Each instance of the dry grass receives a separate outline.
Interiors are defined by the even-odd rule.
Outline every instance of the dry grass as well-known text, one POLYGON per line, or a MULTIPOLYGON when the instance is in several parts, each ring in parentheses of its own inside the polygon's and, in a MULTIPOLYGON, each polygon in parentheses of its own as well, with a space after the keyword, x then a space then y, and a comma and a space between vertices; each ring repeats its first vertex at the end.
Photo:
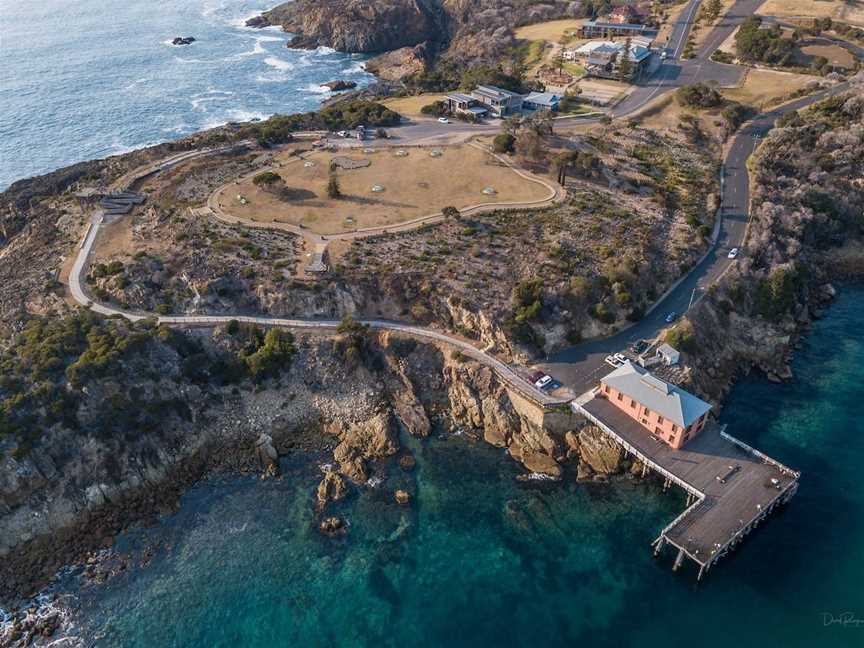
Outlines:
POLYGON ((809 61, 813 58, 821 56, 826 58, 831 64, 851 69, 854 65, 855 59, 850 52, 837 45, 822 45, 814 44, 801 47, 800 51, 806 58, 805 64, 809 64, 809 61))
POLYGON ((406 117, 419 117, 424 116, 421 112, 421 108, 436 101, 443 100, 446 94, 440 93, 426 93, 426 94, 388 99, 382 102, 386 106, 391 109, 406 117))
POLYGON ((757 9, 756 13, 761 15, 788 18, 821 18, 828 17, 859 26, 864 26, 864 0, 768 0, 757 9))
POLYGON ((728 99, 759 108, 764 108, 782 101, 786 97, 815 80, 813 76, 768 70, 754 69, 748 69, 744 81, 739 87, 723 90, 723 95, 728 99))
POLYGON ((515 37, 520 40, 527 40, 531 41, 540 40, 556 43, 560 41, 567 31, 574 30, 578 30, 583 24, 584 20, 564 19, 524 26, 515 30, 515 37))
POLYGON ((338 177, 343 198, 335 200, 327 198, 328 169, 333 153, 317 152, 304 156, 315 165, 307 168, 303 161, 285 156, 280 171, 288 188, 310 192, 308 197, 286 201, 256 187, 249 181, 227 187, 218 199, 234 216, 260 222, 279 222, 302 226, 315 233, 330 234, 399 223, 432 214, 450 205, 460 208, 488 202, 524 202, 544 199, 549 194, 546 187, 521 177, 488 154, 471 146, 441 148, 441 157, 430 156, 431 148, 410 148, 407 157, 397 157, 394 149, 382 149, 372 154, 352 153, 351 158, 372 160, 369 167, 338 171, 338 177), (497 193, 488 197, 481 192, 487 186, 494 187, 497 193), (375 184, 385 187, 383 193, 372 192, 375 184), (243 206, 237 199, 239 193, 250 202, 243 206))

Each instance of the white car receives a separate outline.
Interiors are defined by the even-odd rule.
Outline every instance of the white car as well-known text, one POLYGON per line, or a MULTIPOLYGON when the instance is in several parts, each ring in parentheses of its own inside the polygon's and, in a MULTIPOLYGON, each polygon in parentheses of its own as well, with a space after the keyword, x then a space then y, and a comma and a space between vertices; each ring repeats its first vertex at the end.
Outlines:
POLYGON ((621 353, 615 353, 613 357, 621 363, 625 363, 628 359, 626 356, 621 353))
POLYGON ((739 248, 736 247, 731 249, 727 255, 728 259, 734 259, 738 256, 739 252, 739 248))
POLYGON ((537 388, 542 389, 549 385, 552 381, 552 377, 548 375, 544 375, 534 383, 537 388))
POLYGON ((609 355, 604 358, 605 362, 613 367, 617 368, 624 363, 613 355, 609 355))
POLYGON ((448 118, 446 117, 439 117, 438 120, 439 123, 446 124, 450 123, 448 118))
POLYGON ((337 132, 337 134, 339 137, 346 138, 350 136, 350 134, 349 132, 345 130, 340 130, 342 131, 337 132))
POLYGON ((671 312, 666 316, 665 321, 666 323, 670 323, 676 320, 677 318, 677 313, 673 311, 674 312, 671 312))

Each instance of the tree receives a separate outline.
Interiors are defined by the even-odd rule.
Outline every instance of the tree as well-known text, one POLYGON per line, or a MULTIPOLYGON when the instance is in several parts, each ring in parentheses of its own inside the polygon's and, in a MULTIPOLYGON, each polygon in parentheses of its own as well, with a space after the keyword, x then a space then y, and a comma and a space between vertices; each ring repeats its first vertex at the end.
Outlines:
POLYGON ((493 150, 497 153, 501 154, 508 153, 512 153, 514 149, 515 137, 510 133, 501 133, 494 138, 493 143, 493 150))
POLYGON ((453 206, 448 206, 442 209, 442 214, 446 220, 458 220, 461 218, 461 214, 457 208, 453 206))
POLYGON ((337 173, 331 169, 328 180, 327 189, 327 194, 330 199, 338 199, 342 197, 342 195, 337 173))
POLYGON ((632 76, 634 71, 631 56, 631 40, 628 36, 625 41, 624 49, 619 54, 618 76, 621 81, 628 81, 632 76))
POLYGON ((277 173, 270 171, 265 171, 254 176, 252 183, 266 191, 275 191, 282 187, 284 183, 282 177, 277 173))

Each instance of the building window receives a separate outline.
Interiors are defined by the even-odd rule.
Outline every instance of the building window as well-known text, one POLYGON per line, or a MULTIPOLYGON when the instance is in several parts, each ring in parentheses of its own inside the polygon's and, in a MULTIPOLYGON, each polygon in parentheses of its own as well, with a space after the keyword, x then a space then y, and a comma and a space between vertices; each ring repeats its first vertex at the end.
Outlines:
POLYGON ((620 401, 623 401, 623 394, 619 392, 617 395, 617 399, 620 401))
POLYGON ((609 392, 609 387, 608 385, 604 385, 603 388, 605 393, 608 394, 609 392))
POLYGON ((677 432, 678 430, 678 426, 673 423, 671 427, 673 433, 677 432))
POLYGON ((661 428, 657 427, 655 427, 655 432, 658 436, 662 436, 662 432, 661 428))
POLYGON ((659 424, 663 424, 664 420, 663 417, 658 414, 657 417, 658 422, 659 424))
POLYGON ((635 400, 631 399, 630 402, 631 407, 634 408, 636 407, 636 403, 635 400))

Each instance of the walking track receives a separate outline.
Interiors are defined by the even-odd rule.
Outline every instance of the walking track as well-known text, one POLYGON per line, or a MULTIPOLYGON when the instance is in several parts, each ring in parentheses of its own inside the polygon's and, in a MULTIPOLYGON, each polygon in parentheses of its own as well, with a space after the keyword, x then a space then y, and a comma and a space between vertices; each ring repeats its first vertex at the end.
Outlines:
MULTIPOLYGON (((560 351, 542 366, 575 394, 592 387, 608 368, 603 361, 604 357, 638 339, 653 339, 665 325, 665 315, 669 312, 684 313, 694 302, 694 296, 719 278, 734 261, 727 258, 726 251, 744 243, 749 207, 749 180, 745 163, 759 141, 772 128, 779 115, 809 105, 829 95, 844 91, 849 84, 840 84, 827 91, 818 93, 757 116, 734 138, 726 157, 718 239, 707 255, 671 290, 657 301, 645 318, 631 328, 605 339, 586 342, 560 351)), ((203 316, 181 315, 161 316, 151 313, 129 311, 97 302, 90 297, 84 284, 91 252, 105 218, 101 212, 96 212, 81 244, 69 278, 70 294, 80 304, 106 316, 120 316, 132 321, 150 318, 167 325, 184 327, 213 326, 236 320, 270 326, 333 331, 340 323, 335 320, 292 319, 241 315, 203 316)), ((508 384, 544 407, 568 402, 566 397, 559 398, 536 389, 522 378, 509 366, 460 337, 429 328, 381 319, 360 319, 361 323, 376 329, 389 330, 448 345, 492 368, 508 384)), ((648 85, 627 99, 627 106, 616 109, 615 116, 620 117, 640 109, 658 93, 671 90, 696 75, 701 80, 710 80, 719 69, 721 78, 728 78, 727 67, 696 60, 680 63, 673 60, 662 67, 657 81, 648 85), (687 70, 687 75, 669 73, 676 70, 687 70)), ((737 10, 742 7, 752 11, 759 3, 754 0, 739 0, 728 15, 708 38, 698 56, 706 58, 745 15, 737 10)), ((124 178, 128 184, 196 157, 224 152, 224 148, 186 153, 155 163, 124 178)), ((430 123, 406 128, 398 137, 401 142, 427 140, 438 129, 430 123)), ((686 42, 692 22, 686 21, 674 28, 670 43, 686 42)), ((394 227, 414 227, 440 219, 439 213, 394 227)), ((542 202, 549 203, 562 198, 558 188, 533 176, 554 192, 542 202)), ((700 0, 692 0, 682 16, 692 17, 700 0)), ((587 122, 577 118, 559 120, 558 127, 587 122)), ((380 234, 377 229, 366 233, 347 233, 340 236, 380 234)), ((478 205, 475 209, 498 208, 505 205, 478 205)), ((486 132, 482 127, 471 133, 486 132)))

